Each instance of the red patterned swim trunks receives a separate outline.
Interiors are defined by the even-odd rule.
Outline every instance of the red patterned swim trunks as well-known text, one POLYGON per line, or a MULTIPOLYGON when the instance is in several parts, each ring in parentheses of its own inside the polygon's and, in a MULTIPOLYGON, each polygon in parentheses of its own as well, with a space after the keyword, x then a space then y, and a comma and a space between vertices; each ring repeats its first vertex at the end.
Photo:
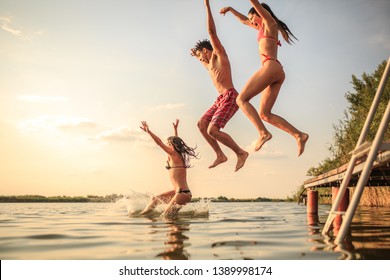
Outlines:
POLYGON ((238 95, 237 91, 233 88, 230 88, 226 93, 220 94, 215 102, 212 106, 202 117, 202 119, 206 119, 211 124, 219 128, 224 128, 226 124, 232 117, 236 113, 239 108, 236 103, 236 99, 238 95))

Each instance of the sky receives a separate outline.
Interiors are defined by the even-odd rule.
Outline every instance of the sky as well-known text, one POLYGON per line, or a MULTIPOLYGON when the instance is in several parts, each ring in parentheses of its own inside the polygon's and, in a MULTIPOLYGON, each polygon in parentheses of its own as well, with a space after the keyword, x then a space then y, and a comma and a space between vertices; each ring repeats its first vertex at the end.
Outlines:
MULTIPOLYGON (((193 168, 188 169, 188 183, 195 197, 255 198, 259 197, 284 198, 291 196, 307 178, 306 171, 330 156, 328 149, 333 140, 333 125, 343 118, 347 105, 344 94, 353 90, 351 85, 352 75, 359 77, 364 73, 372 73, 381 62, 390 58, 390 1, 386 0, 273 0, 266 1, 278 17, 286 23, 299 40, 293 46, 283 42, 278 55, 286 73, 286 79, 273 110, 301 130, 310 135, 304 154, 297 158, 297 146, 294 138, 273 126, 265 124, 274 137, 258 152, 253 152, 253 143, 257 138, 257 131, 242 112, 238 111, 224 129, 239 145, 251 154, 242 170, 234 172, 236 161, 234 153, 222 146, 229 161, 213 169, 207 169, 216 157, 197 129, 197 121, 216 99, 217 93, 206 71, 198 61, 188 54, 198 40, 209 38, 206 29, 206 16, 202 0, 137 1, 133 0, 66 0, 0 0, 0 195, 17 195, 36 194, 48 196, 62 195, 73 196, 143 193, 156 194, 172 189, 165 163, 167 156, 139 127, 142 120, 147 121, 152 131, 163 139, 173 134, 172 121, 180 119, 179 134, 189 146, 196 146, 201 158, 192 160, 193 168)), ((225 6, 232 6, 246 15, 251 6, 249 1, 210 0, 218 35, 230 58, 235 88, 240 92, 247 80, 260 66, 256 38, 256 31, 241 24, 230 14, 223 16, 218 11, 225 6)), ((258 109, 259 96, 250 101, 258 109)))

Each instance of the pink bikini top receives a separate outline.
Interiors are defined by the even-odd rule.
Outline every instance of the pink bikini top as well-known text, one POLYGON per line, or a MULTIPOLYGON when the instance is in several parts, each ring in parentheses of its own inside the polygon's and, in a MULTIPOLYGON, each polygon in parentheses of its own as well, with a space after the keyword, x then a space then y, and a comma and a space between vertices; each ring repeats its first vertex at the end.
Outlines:
POLYGON ((260 28, 258 32, 257 39, 257 41, 259 41, 264 38, 266 39, 270 39, 275 41, 277 44, 277 45, 281 46, 281 42, 277 38, 270 36, 265 36, 264 33, 263 28, 260 28))

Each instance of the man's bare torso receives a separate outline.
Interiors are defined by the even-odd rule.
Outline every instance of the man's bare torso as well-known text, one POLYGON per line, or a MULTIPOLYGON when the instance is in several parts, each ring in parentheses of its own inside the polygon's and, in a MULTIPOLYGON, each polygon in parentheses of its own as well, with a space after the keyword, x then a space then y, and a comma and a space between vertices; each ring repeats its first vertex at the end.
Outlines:
POLYGON ((215 87, 219 93, 220 94, 226 93, 225 92, 230 89, 234 87, 233 85, 230 62, 227 57, 219 56, 213 54, 210 60, 210 63, 208 67, 208 71, 211 78, 215 87))

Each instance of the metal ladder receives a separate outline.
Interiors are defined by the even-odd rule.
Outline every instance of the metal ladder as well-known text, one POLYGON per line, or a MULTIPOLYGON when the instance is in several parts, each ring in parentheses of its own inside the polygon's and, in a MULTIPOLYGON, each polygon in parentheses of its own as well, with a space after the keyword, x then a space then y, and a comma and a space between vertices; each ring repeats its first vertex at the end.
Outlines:
POLYGON ((389 77, 390 67, 390 57, 384 72, 369 112, 355 148, 352 152, 352 156, 349 163, 343 179, 340 188, 327 219, 322 232, 323 235, 327 235, 336 216, 343 215, 342 223, 334 243, 339 244, 343 242, 345 238, 351 223, 362 194, 370 175, 373 164, 377 157, 379 149, 383 146, 383 139, 390 120, 390 101, 388 104, 374 139, 373 143, 367 143, 366 138, 371 124, 380 102, 380 99, 384 90, 389 77), (356 186, 349 205, 346 211, 344 212, 337 211, 348 186, 357 160, 364 155, 368 155, 356 186))

